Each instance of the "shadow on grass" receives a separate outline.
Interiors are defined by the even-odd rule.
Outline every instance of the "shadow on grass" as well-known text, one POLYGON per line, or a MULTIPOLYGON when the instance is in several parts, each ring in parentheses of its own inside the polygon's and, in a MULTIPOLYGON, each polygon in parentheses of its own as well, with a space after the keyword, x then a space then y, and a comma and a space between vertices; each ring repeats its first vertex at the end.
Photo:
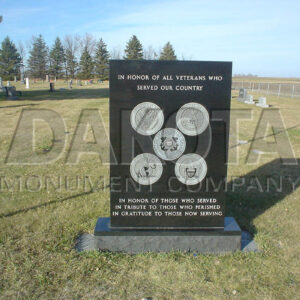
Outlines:
MULTIPOLYGON (((36 90, 22 91, 22 96, 17 100, 13 100, 17 102, 27 100, 33 101, 54 100, 62 100, 85 99, 94 99, 109 98, 109 88, 102 88, 96 89, 92 88, 90 89, 65 89, 61 90, 59 89, 54 92, 49 92, 49 90, 36 90)), ((3 94, 0 98, 2 100, 7 100, 3 94)))
POLYGON ((58 199, 50 201, 33 206, 28 207, 23 209, 18 210, 8 213, 4 214, 0 214, 0 218, 9 217, 17 215, 21 213, 27 212, 33 210, 43 207, 46 207, 53 204, 65 202, 65 201, 74 199, 79 197, 88 195, 98 191, 103 190, 109 187, 110 186, 106 186, 101 189, 93 190, 92 190, 85 192, 84 192, 70 196, 60 199, 58 199))
MULTIPOLYGON (((235 217, 239 225, 253 234, 257 232, 253 222, 254 219, 261 214, 293 192, 300 186, 300 162, 298 158, 298 165, 287 164, 283 164, 280 159, 276 159, 243 176, 228 183, 228 191, 226 195, 226 216, 231 216, 235 217)), ((295 163, 295 160, 291 158, 291 163, 295 163)))
POLYGON ((0 109, 5 108, 21 107, 31 106, 38 105, 40 104, 20 104, 18 105, 12 105, 8 106, 10 105, 6 106, 0 106, 0 109))

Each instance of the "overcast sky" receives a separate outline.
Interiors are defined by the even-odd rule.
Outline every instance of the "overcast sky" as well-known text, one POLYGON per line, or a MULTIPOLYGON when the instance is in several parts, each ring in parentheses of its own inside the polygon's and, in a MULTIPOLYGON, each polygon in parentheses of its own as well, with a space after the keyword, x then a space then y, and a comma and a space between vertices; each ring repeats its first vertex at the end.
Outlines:
POLYGON ((70 1, 56 0, 13 0, 1 0, 0 7, 0 15, 3 15, 3 21, 0 25, 0 41, 7 35, 12 38, 14 42, 23 41, 29 41, 33 35, 42 34, 48 44, 52 44, 56 36, 62 37, 66 34, 80 34, 91 33, 97 38, 102 37, 110 50, 117 48, 123 51, 126 43, 134 33, 146 48, 150 45, 157 49, 161 48, 169 40, 174 47, 178 58, 198 60, 210 60, 233 61, 233 73, 250 73, 262 76, 293 77, 300 77, 300 0, 281 1, 277 0, 267 1, 258 0, 244 1, 228 0, 216 1, 178 0, 142 1, 132 0, 128 1, 74 0, 70 1))

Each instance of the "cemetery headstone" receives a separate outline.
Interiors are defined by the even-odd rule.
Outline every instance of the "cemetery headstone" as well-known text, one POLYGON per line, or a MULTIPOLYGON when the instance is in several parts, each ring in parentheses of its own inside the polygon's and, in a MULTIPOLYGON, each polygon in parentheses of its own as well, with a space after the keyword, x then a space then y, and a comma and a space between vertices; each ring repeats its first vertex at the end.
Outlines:
POLYGON ((4 87, 3 86, 2 76, 1 78, 0 76, 0 88, 4 87))
POLYGON ((241 246, 241 230, 233 218, 224 217, 225 207, 225 190, 222 184, 227 174, 227 164, 232 66, 231 62, 200 62, 111 60, 110 65, 110 179, 111 185, 110 192, 111 218, 99 218, 94 232, 96 248, 114 251, 124 251, 134 253, 149 251, 167 251, 176 250, 210 252, 222 252, 239 250, 241 246), (216 190, 214 186, 221 187, 216 190))
POLYGON ((21 95, 21 92, 16 91, 16 88, 13 86, 9 86, 11 87, 5 87, 6 96, 8 100, 17 100, 18 98, 17 94, 18 95, 22 96, 21 95))
POLYGON ((266 102, 266 97, 259 97, 259 100, 257 104, 255 105, 257 106, 265 108, 269 107, 269 106, 266 102))
POLYGON ((88 81, 85 81, 85 85, 88 85, 88 81))
POLYGON ((73 84, 72 78, 68 83, 68 88, 71 89, 72 89, 72 82, 73 84))
POLYGON ((237 100, 240 102, 245 102, 247 99, 247 90, 245 88, 241 88, 240 90, 239 88, 239 94, 237 100))
POLYGON ((49 82, 49 75, 46 75, 46 81, 49 82))
POLYGON ((77 86, 81 86, 81 80, 77 80, 77 84, 76 82, 77 86))
POLYGON ((26 89, 29 89, 30 87, 29 79, 27 76, 25 80, 26 82, 26 89))
POLYGON ((55 91, 54 84, 55 83, 50 82, 50 90, 48 91, 53 92, 55 91))
POLYGON ((17 82, 17 78, 18 77, 14 76, 14 82, 17 82))
POLYGON ((243 103, 248 104, 255 104, 254 100, 253 99, 253 95, 247 94, 246 101, 243 103))
POLYGON ((8 87, 12 86, 10 85, 10 81, 7 81, 7 87, 8 87))
POLYGON ((20 75, 20 80, 21 84, 25 84, 24 76, 24 72, 23 68, 21 68, 20 75))

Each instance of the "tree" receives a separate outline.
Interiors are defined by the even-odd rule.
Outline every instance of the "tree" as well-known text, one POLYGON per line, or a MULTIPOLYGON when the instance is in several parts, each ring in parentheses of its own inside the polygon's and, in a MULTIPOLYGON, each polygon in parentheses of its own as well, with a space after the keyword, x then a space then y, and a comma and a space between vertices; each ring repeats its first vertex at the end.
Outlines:
POLYGON ((56 77, 60 77, 62 74, 63 69, 65 60, 65 54, 63 46, 59 37, 57 37, 51 50, 50 53, 49 57, 50 61, 50 69, 49 67, 50 74, 56 77))
POLYGON ((149 47, 148 45, 148 48, 144 50, 143 57, 144 55, 144 59, 149 60, 153 60, 157 59, 157 54, 154 48, 150 45, 149 47))
POLYGON ((77 36, 73 37, 69 35, 66 35, 64 39, 65 57, 65 61, 66 77, 71 76, 71 78, 74 78, 78 68, 77 55, 79 44, 79 37, 77 36))
POLYGON ((48 63, 48 49, 42 35, 37 36, 39 37, 34 37, 33 40, 31 49, 29 54, 30 54, 28 61, 29 73, 32 77, 37 78, 42 78, 44 79, 47 73, 48 63))
POLYGON ((177 58, 175 54, 175 52, 173 48, 173 47, 170 42, 167 42, 165 46, 164 46, 162 51, 161 51, 159 59, 162 60, 176 60, 177 58))
POLYGON ((12 80, 15 75, 16 77, 19 73, 21 60, 20 54, 19 54, 15 45, 10 39, 9 37, 6 37, 3 41, 1 45, 0 54, 0 76, 4 78, 2 79, 8 80, 12 80))
POLYGON ((103 80, 107 80, 108 79, 109 55, 106 44, 104 42, 102 39, 100 39, 96 46, 95 55, 95 73, 100 76, 98 77, 103 80))
POLYGON ((80 59, 80 77, 83 79, 87 79, 92 77, 92 73, 94 68, 94 65, 91 54, 89 53, 88 48, 86 45, 83 49, 80 59))
POLYGON ((129 59, 135 60, 139 60, 143 59, 143 49, 142 45, 138 39, 134 34, 128 42, 125 49, 125 55, 124 59, 130 60, 129 59))

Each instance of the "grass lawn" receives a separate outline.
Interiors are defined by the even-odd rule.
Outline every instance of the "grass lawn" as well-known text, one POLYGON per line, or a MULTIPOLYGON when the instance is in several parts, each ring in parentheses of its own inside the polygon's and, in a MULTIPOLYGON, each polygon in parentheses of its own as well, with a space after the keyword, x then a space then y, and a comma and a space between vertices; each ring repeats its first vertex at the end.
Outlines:
MULTIPOLYGON (((92 233, 98 217, 109 216, 109 191, 107 187, 109 176, 108 164, 103 165, 97 155, 82 155, 78 164, 66 165, 66 160, 76 126, 82 109, 98 109, 102 116, 106 132, 108 132, 108 83, 77 87, 75 83, 72 90, 67 90, 67 83, 58 81, 55 94, 47 92, 48 84, 39 82, 31 84, 30 91, 17 82, 16 87, 23 90, 23 96, 17 101, 6 101, 2 93, 0 97, 0 180, 0 298, 5 299, 140 299, 147 296, 156 299, 299 299, 300 264, 299 259, 300 233, 299 229, 300 209, 300 165, 283 166, 276 155, 263 155, 259 163, 255 165, 247 164, 246 158, 252 143, 236 144, 236 131, 231 129, 230 155, 239 154, 238 164, 229 164, 228 179, 241 176, 250 181, 254 176, 259 179, 264 192, 258 192, 255 188, 248 190, 243 185, 235 191, 228 190, 226 215, 235 217, 242 228, 252 233, 261 251, 257 253, 238 253, 222 255, 206 255, 176 252, 163 254, 151 253, 135 255, 93 252, 78 253, 73 249, 77 236, 84 232, 92 233), (45 165, 9 165, 5 161, 22 109, 49 109, 61 114, 66 126, 65 136, 66 146, 62 156, 53 163, 45 165), (286 186, 280 193, 273 188, 267 190, 267 176, 284 177, 286 186), (288 184, 288 179, 296 182, 294 191, 288 184)), ((269 96, 267 102, 280 109, 296 157, 300 159, 300 99, 269 96)), ((232 102, 233 114, 235 109, 253 109, 252 119, 240 122, 238 140, 252 141, 262 108, 237 103, 234 90, 232 102)), ((36 149, 39 156, 46 155, 51 143, 51 132, 45 123, 37 120, 36 149)), ((103 155, 107 155, 109 150, 103 138, 103 155)), ((20 156, 24 149, 19 144, 20 156)), ((258 98, 259 94, 254 94, 254 99, 258 98)))

